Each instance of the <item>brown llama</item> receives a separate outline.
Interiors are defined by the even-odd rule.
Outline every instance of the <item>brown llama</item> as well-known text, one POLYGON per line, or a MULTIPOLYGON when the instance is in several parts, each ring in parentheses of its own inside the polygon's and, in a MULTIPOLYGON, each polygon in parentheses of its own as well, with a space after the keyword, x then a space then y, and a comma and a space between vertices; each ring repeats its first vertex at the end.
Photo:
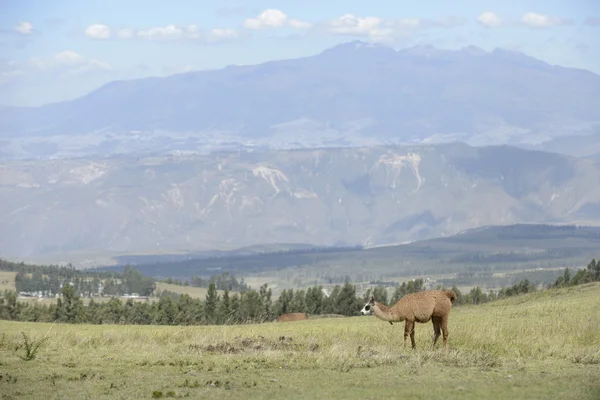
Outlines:
POLYGON ((279 315, 281 316, 277 317, 276 322, 288 322, 308 319, 308 314, 304 313, 286 313, 288 314, 279 315))
POLYGON ((375 300, 373 294, 360 312, 364 315, 374 314, 376 317, 389 323, 405 321, 404 338, 404 346, 406 347, 408 336, 410 336, 413 350, 416 346, 414 336, 414 332, 415 322, 425 323, 432 319, 434 334, 432 348, 436 344, 441 332, 443 332, 443 347, 445 348, 447 344, 448 332, 448 320, 452 304, 456 298, 456 294, 451 290, 427 290, 405 295, 393 306, 389 307, 375 300))

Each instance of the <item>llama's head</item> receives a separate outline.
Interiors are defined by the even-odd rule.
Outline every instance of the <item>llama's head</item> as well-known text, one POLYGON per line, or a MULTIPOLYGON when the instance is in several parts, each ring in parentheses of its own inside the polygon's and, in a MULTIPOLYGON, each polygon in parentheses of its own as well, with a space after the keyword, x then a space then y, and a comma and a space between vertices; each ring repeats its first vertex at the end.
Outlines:
POLYGON ((373 312, 373 308, 375 304, 375 299, 373 294, 371 294, 368 301, 364 306, 361 311, 361 314, 365 315, 369 315, 373 312))

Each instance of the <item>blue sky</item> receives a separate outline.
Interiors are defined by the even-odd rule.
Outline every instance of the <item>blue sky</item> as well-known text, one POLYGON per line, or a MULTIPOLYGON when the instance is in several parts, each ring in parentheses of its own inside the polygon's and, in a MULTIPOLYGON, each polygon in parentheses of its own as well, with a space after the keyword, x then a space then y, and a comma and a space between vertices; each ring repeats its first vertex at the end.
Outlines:
POLYGON ((0 105, 36 105, 78 97, 112 80, 166 75, 178 72, 219 68, 234 64, 254 64, 276 59, 312 55, 336 44, 357 39, 385 43, 398 48, 427 44, 442 48, 454 49, 473 44, 488 50, 499 47, 515 49, 553 64, 583 68, 600 74, 600 4, 598 0, 508 1, 467 0, 452 2, 445 0, 416 1, 370 0, 285 1, 137 0, 0 0, 0 105))

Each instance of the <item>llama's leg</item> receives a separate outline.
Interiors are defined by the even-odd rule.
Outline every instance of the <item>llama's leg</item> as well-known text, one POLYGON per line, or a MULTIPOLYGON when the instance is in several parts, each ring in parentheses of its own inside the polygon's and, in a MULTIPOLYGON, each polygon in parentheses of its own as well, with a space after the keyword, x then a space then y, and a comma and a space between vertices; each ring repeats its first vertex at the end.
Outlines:
MULTIPOLYGON (((404 347, 406 347, 409 335, 411 335, 411 342, 415 343, 414 342, 414 340, 412 337, 414 330, 414 322, 412 321, 407 320, 405 321, 404 340, 404 347)), ((414 343, 413 346, 414 348, 414 343)))
POLYGON ((413 323, 411 328, 410 335, 411 343, 412 345, 412 349, 415 349, 416 347, 414 335, 415 335, 415 325, 417 325, 413 323))
POLYGON ((441 326, 440 328, 441 322, 441 318, 439 317, 434 317, 436 316, 432 317, 432 321, 434 330, 434 335, 432 347, 433 348, 436 344, 438 340, 441 333, 441 326))
POLYGON ((448 335, 448 315, 441 317, 441 324, 440 322, 442 332, 443 334, 443 347, 446 348, 448 335))

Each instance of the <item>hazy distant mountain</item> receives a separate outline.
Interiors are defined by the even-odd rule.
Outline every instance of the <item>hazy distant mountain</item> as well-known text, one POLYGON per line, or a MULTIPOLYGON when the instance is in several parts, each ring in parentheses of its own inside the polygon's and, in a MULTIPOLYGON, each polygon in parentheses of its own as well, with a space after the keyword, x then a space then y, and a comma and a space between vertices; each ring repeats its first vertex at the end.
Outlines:
POLYGON ((522 150, 510 147, 471 147, 459 144, 400 147, 340 148, 244 153, 233 152, 191 157, 125 157, 87 160, 83 159, 28 161, 15 161, 0 168, 0 256, 30 256, 55 253, 65 257, 88 254, 178 252, 221 249, 268 243, 306 243, 316 245, 369 245, 395 243, 452 234, 464 229, 488 225, 519 223, 600 223, 600 165, 593 160, 572 158, 556 154, 522 150))
POLYGON ((232 66, 218 70, 183 73, 166 77, 112 82, 75 100, 33 108, 6 108, 0 111, 0 157, 17 157, 59 155, 107 154, 177 150, 210 150, 239 144, 290 147, 361 145, 418 141, 433 142, 459 140, 475 145, 503 144, 536 145, 544 143, 552 150, 552 141, 569 138, 555 147, 576 154, 600 151, 600 76, 584 70, 554 66, 518 52, 497 49, 487 52, 472 46, 454 52, 425 46, 396 50, 386 46, 352 42, 333 47, 314 56, 247 66, 232 66), (580 135, 582 142, 572 141, 573 135, 580 135))

